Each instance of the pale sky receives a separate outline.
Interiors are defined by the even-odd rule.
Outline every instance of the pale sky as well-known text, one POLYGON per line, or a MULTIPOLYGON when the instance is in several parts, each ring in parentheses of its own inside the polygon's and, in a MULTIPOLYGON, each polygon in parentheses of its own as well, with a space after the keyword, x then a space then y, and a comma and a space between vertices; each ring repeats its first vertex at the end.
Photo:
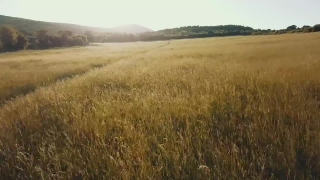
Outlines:
POLYGON ((131 24, 138 24, 154 30, 192 25, 220 25, 233 24, 250 26, 254 28, 269 29, 280 29, 285 28, 290 25, 295 25, 299 26, 320 24, 320 0, 0 0, 0 14, 4 15, 51 22, 59 22, 101 27, 113 27, 118 25, 131 24))

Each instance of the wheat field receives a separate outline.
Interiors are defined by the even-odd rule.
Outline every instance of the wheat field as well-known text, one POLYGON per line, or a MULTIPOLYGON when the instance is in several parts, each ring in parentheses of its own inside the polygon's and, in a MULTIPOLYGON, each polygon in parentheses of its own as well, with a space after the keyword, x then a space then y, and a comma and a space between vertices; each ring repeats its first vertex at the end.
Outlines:
POLYGON ((0 108, 0 179, 139 179, 143 180, 152 179, 320 179, 320 33, 269 36, 234 37, 114 44, 67 49, 59 49, 43 51, 25 51, 0 55, 0 100, 2 104, 0 108))

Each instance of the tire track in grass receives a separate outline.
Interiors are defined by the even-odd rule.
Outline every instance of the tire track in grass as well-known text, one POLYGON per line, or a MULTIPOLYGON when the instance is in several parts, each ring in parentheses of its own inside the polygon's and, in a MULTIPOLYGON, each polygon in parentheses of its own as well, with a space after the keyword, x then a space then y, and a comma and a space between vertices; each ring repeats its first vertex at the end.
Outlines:
POLYGON ((90 68, 86 70, 75 73, 66 73, 59 76, 53 81, 51 82, 43 82, 41 86, 37 86, 33 84, 28 84, 23 86, 22 87, 14 91, 18 91, 16 93, 12 93, 12 95, 10 95, 1 100, 0 101, 0 109, 8 103, 13 101, 17 98, 22 97, 35 92, 36 90, 41 88, 50 86, 62 81, 70 80, 77 77, 86 75, 87 74, 93 71, 95 71, 103 68, 114 63, 131 58, 135 56, 141 55, 149 52, 169 45, 171 41, 168 41, 167 44, 163 45, 141 52, 136 53, 129 56, 120 58, 111 63, 107 64, 99 64, 91 65, 91 68, 90 68))
POLYGON ((8 102, 13 100, 18 97, 25 96, 28 94, 35 92, 38 88, 49 86, 58 82, 61 81, 73 78, 80 75, 83 75, 94 70, 99 69, 106 66, 107 65, 98 64, 100 65, 91 65, 91 67, 89 69, 78 72, 69 72, 60 75, 53 79, 53 81, 46 81, 39 84, 41 85, 37 85, 30 83, 29 83, 20 87, 17 89, 13 89, 11 94, 4 98, 0 100, 0 108, 6 104, 8 102))

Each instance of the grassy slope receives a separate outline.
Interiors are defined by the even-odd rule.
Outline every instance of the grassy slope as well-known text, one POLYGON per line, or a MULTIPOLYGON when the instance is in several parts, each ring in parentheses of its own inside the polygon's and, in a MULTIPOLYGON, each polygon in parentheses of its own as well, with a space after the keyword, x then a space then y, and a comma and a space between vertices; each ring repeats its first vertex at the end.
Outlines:
POLYGON ((63 30, 68 30, 73 32, 82 34, 86 31, 102 32, 106 32, 107 30, 106 28, 102 28, 90 27, 72 24, 60 23, 54 23, 41 21, 37 21, 26 19, 13 17, 0 15, 0 25, 11 25, 18 29, 19 31, 23 31, 31 33, 43 29, 47 30, 55 35, 58 31, 63 30))
POLYGON ((320 175, 320 143, 319 100, 320 86, 319 72, 320 64, 320 54, 318 50, 320 34, 285 35, 279 36, 219 38, 173 41, 167 46, 155 48, 143 54, 137 54, 129 58, 120 60, 105 67, 65 81, 40 89, 34 93, 18 98, 0 109, 0 177, 6 178, 55 179, 87 178, 94 179, 110 178, 118 179, 206 179, 210 176, 219 179, 287 179, 318 179, 320 175))
POLYGON ((0 15, 0 26, 3 25, 9 25, 13 26, 19 30, 19 31, 31 33, 35 32, 42 29, 48 30, 50 33, 55 34, 59 31, 62 30, 67 30, 71 31, 75 33, 84 34, 86 30, 87 31, 100 32, 106 33, 104 32, 115 32, 124 33, 122 32, 131 33, 137 33, 151 31, 153 31, 145 27, 138 25, 133 24, 115 27, 113 28, 107 28, 91 27, 73 24, 61 23, 56 23, 40 21, 37 21, 26 19, 14 17, 0 15))

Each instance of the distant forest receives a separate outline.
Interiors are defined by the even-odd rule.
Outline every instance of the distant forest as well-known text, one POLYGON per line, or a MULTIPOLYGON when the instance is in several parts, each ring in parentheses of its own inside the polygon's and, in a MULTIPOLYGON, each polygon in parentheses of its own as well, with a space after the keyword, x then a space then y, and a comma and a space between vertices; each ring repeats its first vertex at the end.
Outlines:
POLYGON ((203 38, 210 37, 238 36, 239 35, 243 36, 252 35, 273 35, 289 33, 307 33, 320 31, 320 24, 312 26, 306 25, 302 27, 298 27, 295 25, 288 26, 287 28, 278 30, 264 29, 254 29, 250 27, 238 25, 201 26, 188 26, 170 29, 166 29, 158 31, 135 34, 121 33, 103 32, 99 31, 99 32, 88 30, 84 31, 82 35, 79 31, 75 32, 64 29, 59 30, 57 33, 53 33, 45 29, 37 30, 36 32, 23 30, 24 31, 20 31, 15 24, 15 26, 4 26, 0 27, 0 52, 21 50, 22 49, 46 49, 56 47, 82 46, 91 43, 125 42, 148 41, 153 41, 177 39, 203 38))
POLYGON ((265 29, 267 30, 259 29, 254 29, 250 27, 239 25, 230 25, 208 26, 188 26, 170 29, 166 29, 154 32, 149 32, 135 35, 129 34, 101 34, 95 37, 95 42, 121 42, 144 41, 156 41, 160 40, 181 39, 201 38, 212 37, 236 36, 241 35, 241 36, 254 35, 273 35, 289 33, 305 33, 316 32, 320 31, 320 24, 316 24, 318 25, 310 26, 306 25, 302 27, 297 27, 296 25, 292 25, 284 29, 277 30, 265 29))
POLYGON ((90 42, 97 42, 101 43, 114 42, 125 42, 148 41, 170 40, 173 39, 188 39, 197 38, 216 37, 233 36, 262 35, 273 35, 289 33, 305 33, 316 32, 320 31, 320 24, 312 26, 308 26, 298 27, 296 25, 292 25, 284 29, 277 30, 265 29, 267 30, 259 29, 254 29, 250 27, 239 25, 230 25, 208 26, 188 26, 151 32, 147 32, 138 34, 114 33, 97 33, 90 31, 84 32, 90 42))

